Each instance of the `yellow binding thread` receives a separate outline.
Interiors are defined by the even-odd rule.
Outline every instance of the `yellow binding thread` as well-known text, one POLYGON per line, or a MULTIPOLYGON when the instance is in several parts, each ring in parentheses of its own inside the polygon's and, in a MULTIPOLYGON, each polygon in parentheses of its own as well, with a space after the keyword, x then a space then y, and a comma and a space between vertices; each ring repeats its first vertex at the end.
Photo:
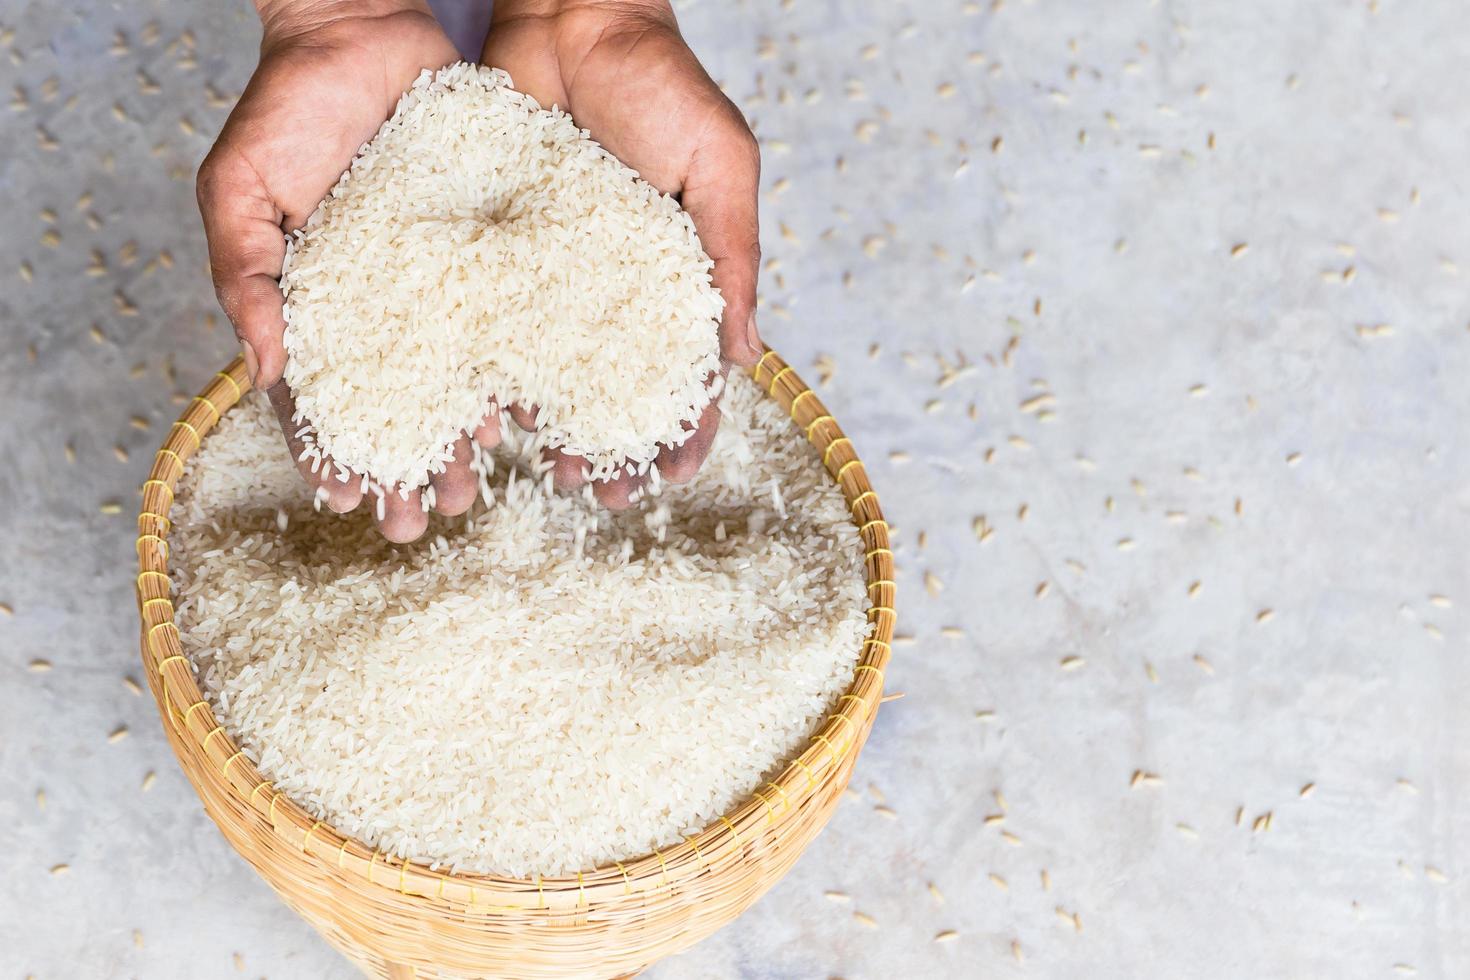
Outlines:
POLYGON ((207 703, 201 700, 193 704, 183 712, 181 717, 186 726, 191 721, 191 717, 194 711, 202 707, 207 708, 207 703))
POLYGON ((400 866, 399 885, 398 889, 400 894, 407 895, 406 888, 406 882, 405 878, 408 859, 403 858, 400 866))
POLYGON ((686 836, 685 840, 692 846, 696 853, 698 862, 700 867, 706 867, 706 862, 698 843, 697 837, 693 836, 686 836))
POLYGON ((828 444, 823 453, 823 463, 824 467, 829 466, 829 458, 834 448, 841 444, 846 444, 851 447, 851 440, 845 436, 841 436, 828 444))
POLYGON ((738 843, 743 845, 743 840, 737 827, 726 817, 722 815, 719 819, 730 831, 738 843))
POLYGON ((150 539, 157 542, 163 553, 163 559, 167 562, 169 555, 169 549, 167 541, 159 535, 149 533, 145 534, 139 535, 135 543, 135 551, 141 552, 141 546, 143 542, 150 539))
POLYGON ((173 423, 173 427, 183 427, 192 433, 195 440, 195 449, 197 450, 202 443, 202 438, 196 428, 190 423, 181 419, 173 423))
POLYGON ((580 869, 577 873, 577 877, 579 888, 579 907, 584 907, 588 905, 585 891, 584 874, 580 869))
POLYGON ((795 371, 789 364, 775 373, 768 388, 768 394, 774 397, 775 388, 781 378, 785 373, 795 371))
POLYGON ((864 500, 871 497, 876 499, 877 495, 872 489, 864 492, 855 498, 850 506, 851 511, 855 514, 858 507, 864 500))
POLYGON ((228 779, 230 765, 236 760, 244 756, 244 750, 238 750, 223 764, 222 771, 226 778, 228 779))
MULTIPOLYGON (((187 658, 180 654, 175 654, 161 660, 157 666, 156 669, 161 675, 168 663, 174 660, 179 660, 187 663, 187 658)), ((155 628, 172 625, 172 623, 160 623, 155 628)), ((151 645, 151 636, 152 630, 150 630, 150 647, 151 645)))
POLYGON ((137 587, 141 592, 142 586, 141 581, 144 576, 149 575, 154 575, 163 579, 166 584, 167 590, 171 592, 171 581, 166 573, 155 570, 145 570, 136 577, 136 583, 137 587))
POLYGON ((538 909, 544 909, 547 907, 545 903, 544 896, 543 881, 541 875, 537 874, 536 882, 538 894, 538 909))
POLYGON ((321 825, 321 821, 315 821, 304 836, 302 846, 303 852, 309 853, 309 842, 316 829, 321 825))
POLYGON ((172 450, 167 448, 161 448, 156 452, 156 457, 168 456, 172 458, 178 466, 181 476, 185 468, 183 461, 179 454, 172 450))
MULTIPOLYGON (((162 603, 172 608, 171 599, 166 597, 155 597, 144 600, 141 607, 145 614, 150 604, 155 603, 162 603)), ((154 624, 158 626, 163 624, 154 624)))
POLYGON ((614 862, 622 874, 624 881, 625 895, 632 893, 630 877, 626 868, 619 860, 614 862))
POLYGON ((836 472, 834 479, 840 482, 848 470, 855 466, 863 466, 862 460, 855 458, 843 464, 836 472))
POLYGON ((862 534, 866 532, 869 528, 878 525, 883 525, 886 531, 888 527, 887 521, 879 517, 878 519, 870 520, 859 527, 859 533, 862 534))
POLYGON ((228 381, 235 391, 237 400, 241 397, 243 391, 233 377, 225 371, 219 371, 216 376, 223 378, 228 381))
POLYGON ((848 744, 855 740, 856 735, 854 723, 845 714, 837 713, 838 714, 829 715, 827 721, 835 720, 839 719, 849 726, 848 730, 848 738, 844 745, 844 752, 848 744))
POLYGON ((195 396, 191 401, 202 403, 207 406, 214 414, 216 423, 221 418, 221 414, 219 410, 210 399, 202 396, 195 396))
POLYGON ((167 491, 168 491, 171 505, 173 501, 175 493, 173 487, 161 479, 151 478, 144 481, 140 487, 145 494, 149 485, 157 485, 167 491))
POLYGON ((791 805, 789 798, 784 789, 777 784, 769 781, 766 785, 776 789, 781 795, 784 804, 787 810, 789 810, 791 805))
POLYGON ((662 884, 668 885, 669 882, 666 862, 661 851, 655 849, 655 853, 660 863, 662 874, 662 884))
POLYGON ((252 790, 252 791, 248 798, 248 801, 253 807, 256 794, 262 789, 270 785, 269 780, 262 779, 252 790))
POLYGON ((207 753, 209 741, 214 735, 224 733, 224 729, 222 725, 220 725, 211 730, 204 738, 202 742, 202 747, 207 753))
MULTIPOLYGON (((375 849, 373 852, 368 871, 368 880, 370 885, 374 883, 373 878, 373 872, 375 863, 379 856, 379 852, 375 849)), ((272 804, 274 807, 274 799, 272 804)))
POLYGON ((869 550, 865 554, 865 560, 871 560, 875 555, 884 554, 893 555, 893 551, 889 548, 885 547, 881 547, 869 550))
POLYGON ((816 397, 814 392, 810 389, 806 389, 797 394, 793 400, 789 410, 789 414, 794 422, 798 406, 802 398, 808 396, 816 397))
POLYGON ((804 763, 798 759, 794 759, 793 764, 801 768, 806 773, 808 780, 808 790, 814 789, 815 784, 815 779, 813 771, 804 763))
POLYGON ((337 866, 339 870, 343 870, 345 858, 345 852, 348 845, 348 840, 344 838, 340 847, 339 848, 339 854, 337 862, 337 866))
POLYGON ((884 675, 882 670, 871 664, 860 664, 855 669, 855 673, 865 670, 871 671, 882 681, 884 675))
POLYGON ((896 587, 896 582, 891 579, 876 579, 868 584, 868 589, 870 590, 876 586, 892 586, 896 587))
POLYGON ((766 358, 773 356, 777 353, 773 350, 768 350, 763 353, 752 373, 754 379, 765 365, 766 358))
POLYGON ((809 441, 812 437, 812 433, 817 424, 824 422, 836 422, 835 418, 829 414, 823 414, 816 417, 806 425, 805 436, 809 441))
POLYGON ((877 613, 883 613, 885 612, 896 616, 896 612, 893 607, 882 605, 873 605, 868 610, 868 614, 877 613))
POLYGON ((758 790, 753 790, 752 794, 762 801, 766 806, 768 811, 767 818, 769 823, 774 823, 774 819, 776 812, 774 806, 766 796, 758 790))
POLYGON ((819 742, 825 746, 830 754, 832 763, 834 768, 840 757, 839 754, 828 739, 824 735, 818 734, 813 737, 813 741, 819 742))

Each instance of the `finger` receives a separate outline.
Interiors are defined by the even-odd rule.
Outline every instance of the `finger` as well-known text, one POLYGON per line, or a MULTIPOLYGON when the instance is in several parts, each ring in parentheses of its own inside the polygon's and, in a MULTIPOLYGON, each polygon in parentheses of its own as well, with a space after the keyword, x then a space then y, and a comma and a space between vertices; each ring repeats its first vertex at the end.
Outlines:
POLYGON ((533 405, 529 407, 517 403, 509 406, 507 410, 512 420, 522 429, 528 432, 533 432, 539 427, 537 418, 539 411, 538 407, 533 405))
POLYGON ((633 505, 632 494, 642 485, 643 479, 624 470, 619 470, 618 475, 607 481, 596 481, 592 484, 595 497, 607 509, 615 511, 625 510, 633 505))
POLYGON ((553 464, 553 476, 555 489, 564 491, 578 489, 587 482, 590 469, 590 465, 586 458, 566 453, 558 449, 552 449, 545 452, 545 458, 553 464))
POLYGON ((707 457, 717 432, 721 416, 717 401, 712 401, 705 409, 695 424, 693 433, 682 445, 662 448, 656 461, 661 478, 675 484, 685 483, 693 478, 707 457))
POLYGON ((285 242, 281 229, 282 215, 252 166, 223 139, 202 163, 195 188, 207 239, 211 274, 220 305, 234 327, 252 384, 259 389, 268 389, 281 379, 286 359, 282 341, 284 330, 283 299, 278 283, 285 255, 285 242))
POLYGON ((726 360, 746 367, 754 366, 764 351, 756 324, 755 309, 760 257, 758 222, 759 147, 734 105, 729 105, 711 129, 711 135, 695 152, 680 200, 691 217, 705 251, 713 261, 713 283, 726 301, 720 328, 721 354, 726 360))
POLYGON ((421 490, 413 490, 407 494, 407 499, 402 498, 396 489, 389 489, 385 493, 378 523, 382 534, 390 542, 402 544, 417 540, 427 528, 428 517, 423 508, 421 490))
POLYGON ((471 438, 483 449, 493 449, 499 445, 502 439, 501 423, 500 414, 496 403, 492 398, 490 402, 488 411, 474 431, 471 438))
POLYGON ((291 457, 303 479, 314 492, 323 492, 328 508, 337 513, 345 513, 354 509, 362 499, 361 482, 359 477, 338 466, 329 457, 314 466, 311 458, 302 459, 306 443, 295 434, 304 424, 294 420, 295 409, 294 400, 284 381, 275 384, 269 390, 268 395, 275 411, 291 457))
POLYGON ((434 489, 434 510, 443 516, 457 516, 467 512, 478 495, 478 478, 471 468, 472 450, 470 437, 462 435, 455 443, 452 458, 446 465, 444 471, 431 475, 431 484, 434 489))

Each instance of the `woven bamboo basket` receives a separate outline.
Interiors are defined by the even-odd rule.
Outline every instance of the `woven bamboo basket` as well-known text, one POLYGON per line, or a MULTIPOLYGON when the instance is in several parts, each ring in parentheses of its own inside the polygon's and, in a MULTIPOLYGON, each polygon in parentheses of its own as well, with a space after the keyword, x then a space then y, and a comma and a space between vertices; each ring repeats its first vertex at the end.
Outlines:
POLYGON ((170 745, 222 834, 288 904, 371 977, 609 978, 633 975, 660 958, 687 948, 738 916, 785 874, 835 810, 879 707, 895 622, 895 585, 889 530, 861 462, 831 414, 779 356, 768 350, 753 371, 756 381, 789 412, 797 430, 819 449, 825 467, 842 489, 865 544, 872 635, 864 643, 849 689, 797 759, 737 808, 685 842, 641 858, 564 877, 527 880, 444 872, 386 855, 314 819, 262 777, 203 700, 176 626, 167 569, 170 503, 185 462, 219 418, 238 401, 248 382, 241 360, 219 373, 174 424, 143 486, 137 550, 140 570, 137 579, 143 663, 170 745))

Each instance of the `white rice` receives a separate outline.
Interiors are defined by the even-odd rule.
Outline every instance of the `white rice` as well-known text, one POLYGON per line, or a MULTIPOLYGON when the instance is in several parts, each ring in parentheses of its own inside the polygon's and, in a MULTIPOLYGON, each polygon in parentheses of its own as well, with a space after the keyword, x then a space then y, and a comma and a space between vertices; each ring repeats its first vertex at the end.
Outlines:
POLYGON ((662 445, 680 445, 712 396, 711 377, 719 368, 718 324, 724 302, 711 283, 711 265, 685 212, 596 144, 566 114, 512 90, 505 72, 461 63, 421 77, 302 229, 290 238, 281 282, 286 298, 286 374, 308 442, 343 466, 386 485, 422 486, 448 459, 459 432, 475 430, 491 400, 537 407, 550 444, 591 460, 593 478, 606 478, 622 463, 647 464, 662 445))
POLYGON ((172 543, 182 639, 221 721, 267 778, 316 817, 391 854, 447 867, 527 877, 575 872, 650 853, 709 825, 785 766, 847 689, 867 625, 862 544, 841 495, 779 407, 743 376, 731 379, 711 457, 691 484, 667 487, 627 512, 612 514, 579 494, 545 494, 546 469, 533 439, 486 454, 481 486, 494 504, 452 521, 435 516, 420 542, 402 547, 385 543, 365 509, 343 516, 315 511, 299 492, 299 476, 279 452, 279 433, 263 397, 229 412, 189 465, 179 487, 172 543))

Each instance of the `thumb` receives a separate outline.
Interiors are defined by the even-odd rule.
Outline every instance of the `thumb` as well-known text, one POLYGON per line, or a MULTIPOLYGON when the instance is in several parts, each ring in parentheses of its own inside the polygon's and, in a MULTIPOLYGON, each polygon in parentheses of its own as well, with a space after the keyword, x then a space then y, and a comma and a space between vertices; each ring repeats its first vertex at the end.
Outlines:
POLYGON ((281 226, 282 216, 263 181, 248 161, 222 141, 212 150, 200 168, 195 187, 207 239, 211 273, 219 302, 239 338, 251 383, 258 389, 268 389, 281 379, 285 364, 283 298, 278 282, 285 256, 285 241, 281 226))
POLYGON ((680 201, 691 217, 705 251, 713 261, 713 281, 725 301, 720 333, 722 357, 744 367, 754 366, 764 351, 755 320, 756 292, 760 258, 758 226, 759 146, 732 104, 728 116, 695 153, 680 201))

